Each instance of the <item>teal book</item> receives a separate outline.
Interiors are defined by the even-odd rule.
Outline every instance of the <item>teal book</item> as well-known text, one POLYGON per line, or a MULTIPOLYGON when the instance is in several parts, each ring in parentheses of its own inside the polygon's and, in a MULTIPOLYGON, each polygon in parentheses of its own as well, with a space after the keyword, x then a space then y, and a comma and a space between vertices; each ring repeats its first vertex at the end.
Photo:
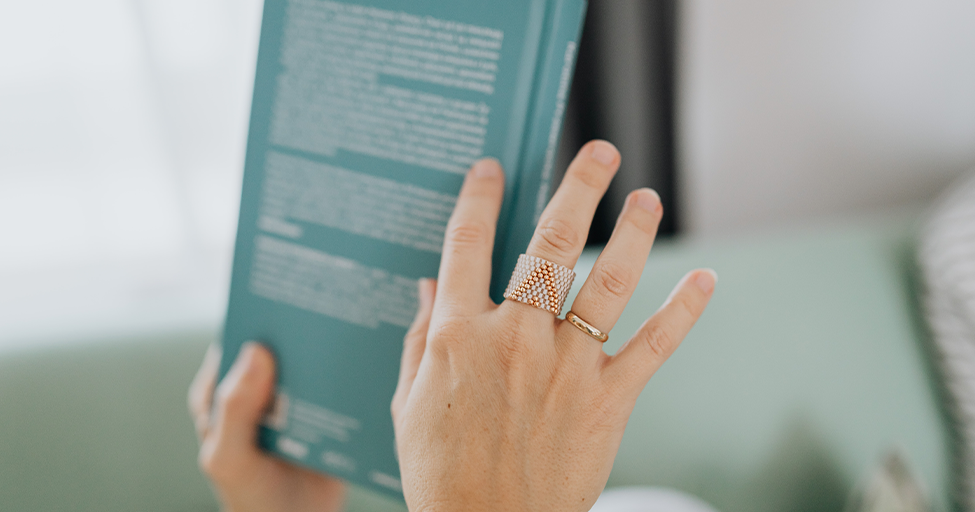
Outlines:
POLYGON ((402 499, 389 404, 397 383, 402 341, 417 308, 417 280, 437 275, 445 229, 467 169, 480 157, 495 157, 503 164, 507 182, 494 256, 492 296, 498 303, 519 254, 525 251, 548 195, 587 0, 357 0, 353 3, 322 0, 266 0, 264 9, 227 319, 222 344, 221 376, 227 372, 244 342, 261 341, 273 351, 278 365, 278 395, 259 432, 261 446, 284 459, 402 499))

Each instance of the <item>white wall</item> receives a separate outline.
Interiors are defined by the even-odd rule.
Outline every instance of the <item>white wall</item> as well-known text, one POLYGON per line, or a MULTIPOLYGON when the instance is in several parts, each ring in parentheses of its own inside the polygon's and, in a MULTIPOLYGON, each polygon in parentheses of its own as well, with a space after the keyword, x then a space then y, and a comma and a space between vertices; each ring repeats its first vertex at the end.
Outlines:
POLYGON ((224 313, 237 208, 262 0, 55 0, 43 2, 0 2, 0 349, 34 347, 41 341, 100 339, 142 332, 216 327, 224 313))
POLYGON ((680 76, 681 162, 685 173, 682 184, 687 226, 693 235, 727 233, 844 215, 927 200, 962 170, 975 164, 975 2, 942 0, 736 0, 685 0, 682 5, 680 76))

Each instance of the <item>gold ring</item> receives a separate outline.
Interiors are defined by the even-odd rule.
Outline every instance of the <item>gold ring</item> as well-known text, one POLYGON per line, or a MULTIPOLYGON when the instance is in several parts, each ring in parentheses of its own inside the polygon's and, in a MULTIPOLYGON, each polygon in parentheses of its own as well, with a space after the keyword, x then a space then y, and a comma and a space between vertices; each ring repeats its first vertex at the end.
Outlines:
POLYGON ((608 334, 601 331, 581 318, 573 312, 569 311, 564 318, 583 332, 599 342, 604 343, 608 340, 608 334))

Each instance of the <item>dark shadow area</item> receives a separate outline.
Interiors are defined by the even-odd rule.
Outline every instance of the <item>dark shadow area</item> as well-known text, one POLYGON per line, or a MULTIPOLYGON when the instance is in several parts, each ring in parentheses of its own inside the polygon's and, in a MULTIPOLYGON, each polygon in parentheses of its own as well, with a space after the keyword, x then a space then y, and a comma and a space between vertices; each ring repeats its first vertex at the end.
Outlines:
POLYGON ((621 169, 596 212, 589 237, 589 244, 603 244, 608 240, 628 193, 636 188, 651 187, 660 194, 666 212, 660 230, 660 234, 669 235, 679 233, 680 215, 676 186, 674 119, 675 53, 677 6, 676 0, 591 0, 581 43, 554 180, 560 182, 565 169, 581 145, 592 139, 606 139, 616 144, 623 156, 621 169))

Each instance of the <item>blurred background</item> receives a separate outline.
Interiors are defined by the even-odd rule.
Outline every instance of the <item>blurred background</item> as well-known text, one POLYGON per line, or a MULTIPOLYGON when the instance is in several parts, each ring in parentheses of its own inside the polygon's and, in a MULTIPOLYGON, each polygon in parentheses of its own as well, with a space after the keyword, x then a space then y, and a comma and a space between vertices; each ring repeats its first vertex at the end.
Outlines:
MULTIPOLYGON (((618 144, 624 155, 623 170, 594 224, 591 242, 605 241, 626 191, 651 185, 663 194, 668 213, 664 231, 694 237, 718 237, 859 214, 928 200, 975 160, 975 4, 960 1, 876 0, 803 2, 676 0, 596 0, 591 3, 563 144, 563 164, 586 139, 604 137, 618 144)), ((50 2, 7 2, 0 6, 0 186, 0 346, 84 333, 131 329, 150 323, 218 322, 228 278, 262 3, 258 0, 54 0, 50 2)))
MULTIPOLYGON (((975 4, 946 0, 772 2, 594 0, 591 4, 563 144, 563 164, 585 140, 601 136, 618 143, 624 154, 623 170, 594 224, 592 242, 604 242, 626 191, 646 184, 660 190, 668 209, 665 232, 708 237, 801 224, 929 200, 961 171, 975 163, 975 4)), ((135 328, 148 322, 215 322, 220 315, 228 276, 262 3, 258 0, 54 0, 50 2, 6 2, 0 8, 0 288, 0 346, 92 330, 135 328)))
POLYGON ((82 2, 4 2, 0 10, 0 231, 3 235, 0 264, 0 345, 46 339, 83 339, 115 331, 218 322, 224 306, 239 198, 248 115, 262 7, 260 0, 183 0, 94 0, 82 2))
MULTIPOLYGON (((562 145, 560 170, 583 142, 598 136, 616 142, 625 157, 622 170, 598 214, 589 241, 605 242, 627 191, 649 185, 661 192, 667 210, 664 231, 672 237, 674 268, 699 260, 728 263, 722 280, 752 312, 762 299, 764 272, 785 260, 810 271, 805 278, 828 306, 836 289, 878 273, 888 259, 851 258, 863 267, 842 267, 851 261, 844 237, 800 241, 777 253, 768 243, 750 252, 738 249, 739 240, 784 238, 813 226, 837 226, 898 211, 925 209, 950 182, 975 165, 975 2, 956 0, 738 0, 591 0, 562 145), (835 241, 837 252, 802 259, 835 241), (836 268, 815 266, 837 255, 836 268), (720 251, 694 252, 693 247, 726 247, 720 251)), ((104 340, 170 340, 168 333, 200 333, 181 356, 178 399, 203 346, 219 331, 225 310, 262 6, 261 0, 54 0, 0 3, 0 355, 39 353, 56 346, 79 347, 104 340)), ((879 280, 876 290, 865 284, 828 314, 842 315, 862 304, 868 316, 887 307, 869 300, 897 296, 898 285, 879 280)), ((770 352, 794 345, 782 344, 807 308, 797 301, 788 314, 762 316, 761 325, 782 326, 758 351, 770 352)), ((714 312, 712 333, 727 333, 739 318, 742 340, 758 330, 743 314, 714 312)), ((188 452, 170 465, 182 469, 192 457, 191 430, 183 413, 171 420, 188 452)), ((0 405, 26 407, 21 390, 0 384, 0 405)), ((833 388, 806 380, 795 389, 821 393, 833 388)), ((783 410, 803 410, 797 399, 800 391, 783 398, 783 410)), ((133 394, 122 394, 126 407, 151 407, 133 394)), ((917 357, 915 336, 904 334, 903 350, 917 357)), ((888 320, 909 317, 894 300, 888 320)), ((815 330, 827 313, 798 325, 815 330)), ((50 368, 53 373, 74 369, 73 360, 50 368)), ((803 291, 794 274, 778 276, 803 291)), ((18 474, 15 468, 0 468, 0 477, 18 474)), ((882 387, 871 377, 863 389, 882 387)), ((207 492, 194 473, 196 491, 207 492)), ((861 333, 880 332, 875 322, 861 333)), ((807 375, 803 369, 778 376, 807 375)), ((869 375, 891 375, 884 367, 869 375)), ((109 382, 106 395, 120 391, 109 382)))

